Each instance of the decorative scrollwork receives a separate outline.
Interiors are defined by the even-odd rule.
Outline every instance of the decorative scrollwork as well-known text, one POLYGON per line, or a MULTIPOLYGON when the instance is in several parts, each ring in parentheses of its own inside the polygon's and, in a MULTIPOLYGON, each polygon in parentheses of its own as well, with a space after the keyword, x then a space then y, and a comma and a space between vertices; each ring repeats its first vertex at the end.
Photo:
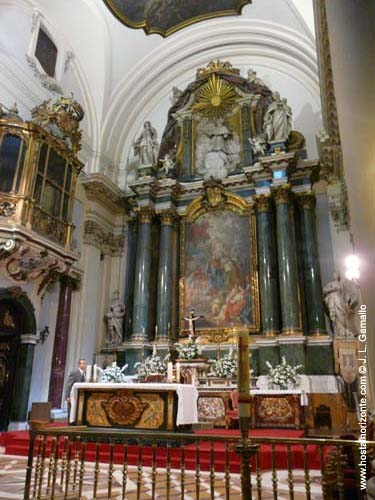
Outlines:
POLYGON ((9 217, 13 216, 15 214, 16 210, 16 203, 9 201, 0 201, 0 216, 9 217))
POLYGON ((102 403, 108 418, 112 424, 119 425, 133 425, 138 421, 147 405, 147 403, 142 402, 140 398, 129 392, 125 392, 123 393, 119 393, 113 396, 107 401, 102 403))

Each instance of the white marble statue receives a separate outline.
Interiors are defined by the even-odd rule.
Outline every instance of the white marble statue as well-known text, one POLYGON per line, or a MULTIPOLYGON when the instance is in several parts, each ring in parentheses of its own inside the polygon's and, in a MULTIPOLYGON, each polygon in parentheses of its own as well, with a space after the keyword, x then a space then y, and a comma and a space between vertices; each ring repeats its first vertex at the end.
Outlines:
POLYGON ((348 280, 342 280, 339 273, 335 272, 333 276, 333 280, 326 285, 323 290, 324 299, 328 309, 330 319, 332 323, 334 337, 341 339, 352 339, 356 337, 357 333, 354 321, 354 316, 358 307, 358 289, 348 280))
POLYGON ((286 99, 281 99, 279 92, 273 92, 273 102, 270 103, 264 116, 264 131, 267 137, 268 141, 274 141, 276 140, 285 141, 288 137, 292 127, 292 113, 291 109, 288 105, 286 99))
POLYGON ((197 139, 195 155, 196 163, 196 172, 201 175, 206 180, 212 179, 217 180, 223 180, 231 173, 235 171, 241 160, 240 152, 241 150, 239 137, 235 132, 231 132, 225 124, 223 119, 219 118, 215 120, 212 119, 202 118, 197 126, 197 139))
POLYGON ((162 167, 159 169, 163 176, 165 178, 169 177, 170 173, 174 172, 175 165, 173 160, 169 154, 165 154, 164 158, 159 160, 162 164, 162 167))
POLYGON ((113 299, 111 303, 108 311, 105 316, 106 323, 107 327, 107 333, 108 343, 112 345, 116 345, 120 344, 123 340, 123 322, 125 314, 125 307, 123 303, 119 300, 119 292, 117 289, 113 294, 113 299))
POLYGON ((256 71, 249 69, 247 75, 247 81, 251 84, 255 84, 261 86, 265 86, 264 82, 258 77, 256 71))
POLYGON ((172 88, 172 105, 176 104, 177 101, 183 93, 178 87, 174 86, 172 88))
POLYGON ((252 151, 256 156, 265 156, 266 142, 263 138, 259 137, 252 137, 254 138, 249 138, 249 141, 251 145, 252 151))
POLYGON ((139 156, 140 167, 151 166, 156 166, 159 146, 157 140, 157 133, 156 129, 152 126, 150 121, 146 121, 144 124, 143 131, 137 139, 134 144, 134 150, 135 156, 139 156))

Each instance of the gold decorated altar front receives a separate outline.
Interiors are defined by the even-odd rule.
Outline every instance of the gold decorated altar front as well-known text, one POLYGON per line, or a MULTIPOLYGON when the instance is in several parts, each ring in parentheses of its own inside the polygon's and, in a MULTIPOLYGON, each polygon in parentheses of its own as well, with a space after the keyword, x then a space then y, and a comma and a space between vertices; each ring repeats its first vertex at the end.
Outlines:
POLYGON ((183 425, 190 425, 198 422, 197 407, 198 392, 195 386, 178 384, 158 383, 78 383, 73 386, 71 394, 71 405, 70 422, 79 425, 94 427, 109 427, 144 430, 163 430, 172 431, 183 425))

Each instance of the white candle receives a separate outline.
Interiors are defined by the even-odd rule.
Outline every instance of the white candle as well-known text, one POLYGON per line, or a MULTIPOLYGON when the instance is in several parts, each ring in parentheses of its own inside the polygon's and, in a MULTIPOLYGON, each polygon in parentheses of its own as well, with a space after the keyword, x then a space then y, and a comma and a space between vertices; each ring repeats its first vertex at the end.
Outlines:
POLYGON ((180 381, 180 374, 181 376, 180 369, 180 364, 178 361, 176 364, 176 382, 179 383, 180 381))
POLYGON ((193 369, 191 379, 191 383, 194 387, 196 384, 196 373, 195 369, 193 369))
POLYGON ((87 365, 86 372, 86 382, 90 382, 91 381, 92 367, 91 365, 87 365))
POLYGON ((93 367, 93 382, 96 383, 98 381, 98 377, 97 364, 94 364, 93 367))
POLYGON ((168 362, 167 367, 167 381, 169 382, 173 382, 173 364, 172 362, 168 362))

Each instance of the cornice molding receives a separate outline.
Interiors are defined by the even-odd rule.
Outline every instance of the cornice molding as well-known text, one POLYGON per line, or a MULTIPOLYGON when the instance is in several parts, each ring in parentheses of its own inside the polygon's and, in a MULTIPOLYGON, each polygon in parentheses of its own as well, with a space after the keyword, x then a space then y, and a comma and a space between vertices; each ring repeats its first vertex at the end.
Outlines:
POLYGON ((101 205, 112 214, 122 214, 126 215, 128 212, 128 203, 126 200, 124 191, 119 188, 108 176, 100 173, 94 173, 81 178, 80 181, 85 190, 86 195, 89 202, 95 202, 101 205))

